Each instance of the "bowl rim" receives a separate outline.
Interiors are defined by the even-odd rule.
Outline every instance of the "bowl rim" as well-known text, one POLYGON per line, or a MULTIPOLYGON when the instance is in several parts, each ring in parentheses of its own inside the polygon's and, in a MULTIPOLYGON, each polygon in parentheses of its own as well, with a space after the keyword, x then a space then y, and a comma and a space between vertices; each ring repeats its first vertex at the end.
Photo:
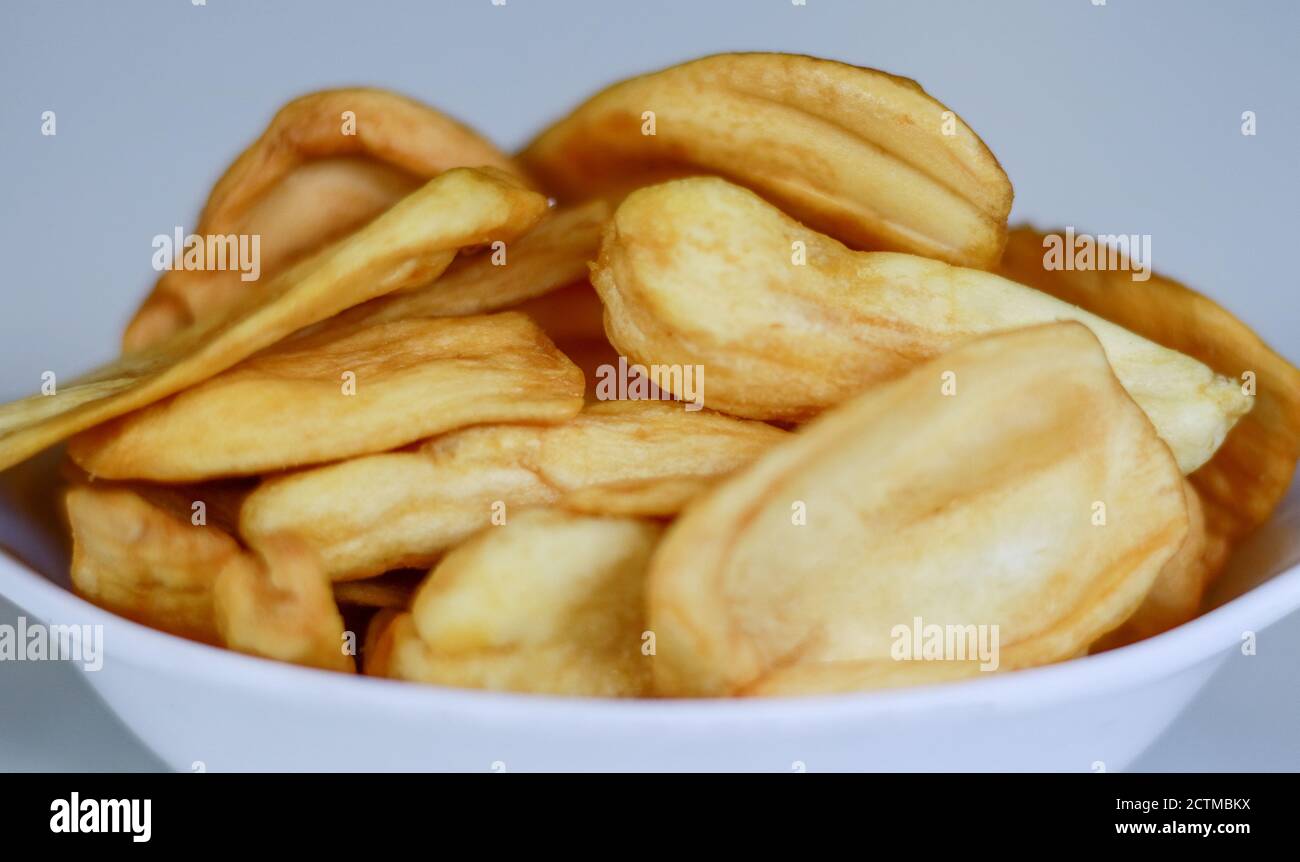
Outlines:
POLYGON ((203 677, 205 687, 233 687, 271 698, 322 701, 334 708, 359 704, 378 715, 383 708, 409 712, 462 713, 483 720, 511 721, 525 714, 530 722, 598 719, 626 724, 682 725, 688 721, 754 725, 855 720, 884 712, 925 712, 939 706, 1043 706, 1122 689, 1167 676, 1227 653, 1246 631, 1260 631, 1300 608, 1300 561, 1231 600, 1174 629, 1127 646, 1050 665, 959 681, 880 690, 782 698, 622 699, 502 692, 457 688, 330 672, 274 661, 192 641, 131 621, 86 601, 0 548, 0 595, 45 623, 103 624, 106 637, 137 666, 175 675, 203 677))

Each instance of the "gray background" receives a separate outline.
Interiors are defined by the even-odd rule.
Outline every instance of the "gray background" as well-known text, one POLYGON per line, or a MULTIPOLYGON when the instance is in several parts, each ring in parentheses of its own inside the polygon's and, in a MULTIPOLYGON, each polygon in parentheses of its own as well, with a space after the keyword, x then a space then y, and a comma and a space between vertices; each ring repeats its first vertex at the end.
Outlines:
MULTIPOLYGON (((1017 188, 1013 219, 1092 232, 1151 234, 1155 268, 1188 281, 1236 312, 1293 361, 1300 360, 1300 301, 1292 258, 1300 187, 1294 34, 1300 29, 1300 3, 1107 1, 861 2, 766 0, 571 0, 372 2, 116 2, 4 2, 0 10, 0 293, 0 398, 34 392, 47 368, 62 377, 114 356, 122 324, 153 280, 150 239, 181 224, 189 230, 211 183, 284 101, 311 89, 355 83, 402 90, 475 125, 506 148, 515 148, 549 120, 605 82, 721 50, 777 50, 815 54, 912 76, 968 120, 997 154, 1017 188), (1241 113, 1250 109, 1259 119, 1255 138, 1240 135, 1241 113), (58 136, 40 135, 41 112, 57 112, 58 136)), ((1138 764, 1147 769, 1300 769, 1300 616, 1262 635, 1258 657, 1235 657, 1180 722, 1138 764)), ((70 666, 0 664, 0 769, 156 768, 158 763, 106 714, 70 666)), ((0 622, 12 622, 16 611, 0 602, 0 622)))

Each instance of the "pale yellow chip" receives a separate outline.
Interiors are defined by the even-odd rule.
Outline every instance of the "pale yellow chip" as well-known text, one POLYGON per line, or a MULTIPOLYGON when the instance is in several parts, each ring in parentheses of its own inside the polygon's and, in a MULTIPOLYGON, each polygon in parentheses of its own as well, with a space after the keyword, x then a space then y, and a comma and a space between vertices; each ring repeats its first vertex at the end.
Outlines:
POLYGON ((498 171, 457 169, 442 174, 355 233, 281 274, 223 317, 193 326, 150 348, 127 355, 72 382, 58 384, 55 395, 38 395, 0 406, 0 470, 7 467, 75 433, 147 405, 211 377, 295 331, 378 295, 429 281, 447 267, 459 248, 517 235, 535 223, 545 211, 546 201, 498 171))
POLYGON ((1300 371, 1268 346, 1251 329, 1215 302, 1175 281, 1150 272, 1146 281, 1134 281, 1131 268, 1110 270, 1044 269, 1044 234, 1028 227, 1013 230, 1002 269, 1003 274, 1085 309, 1167 347, 1194 357, 1254 393, 1254 409, 1234 427, 1212 459, 1190 476, 1207 509, 1208 530, 1221 541, 1236 542, 1268 519, 1288 491, 1300 452, 1300 371))
POLYGON ((1081 320, 1099 337, 1118 378, 1148 415, 1187 473, 1207 461, 1252 401, 1237 385, 1190 357, 1162 347, 1072 305, 991 274, 910 255, 851 251, 835 240, 804 227, 747 190, 713 177, 674 181, 632 193, 618 209, 606 233, 592 279, 606 307, 606 329, 613 345, 641 364, 702 365, 707 373, 706 406, 756 419, 804 420, 852 395, 978 335, 1060 320, 1081 320))
POLYGON ((354 672, 355 636, 350 644, 328 580, 311 550, 293 535, 285 534, 263 538, 256 556, 246 553, 229 559, 216 577, 212 589, 214 614, 223 645, 238 652, 329 670, 354 672))
POLYGON ((258 236, 258 280, 249 282, 233 264, 224 269, 171 270, 164 273, 129 325, 123 339, 125 350, 141 349, 237 302, 295 261, 358 228, 433 177, 451 168, 488 166, 518 175, 513 162, 473 130, 414 100, 384 90, 352 88, 316 92, 291 101, 276 114, 263 134, 232 163, 213 189, 192 233, 202 237, 258 236))
POLYGON ((167 632, 209 643, 219 643, 212 603, 212 583, 227 562, 244 554, 239 545, 219 524, 207 520, 207 503, 213 503, 214 514, 219 505, 201 491, 193 491, 192 503, 181 488, 166 492, 176 501, 147 500, 144 488, 76 485, 67 491, 66 504, 73 542, 71 570, 73 586, 78 595, 118 615, 167 632), (205 503, 202 510, 193 503, 205 503))
POLYGON ((1188 532, 1181 475, 1169 451, 1115 378, 1095 336, 1083 325, 1066 323, 1004 333, 970 342, 832 410, 691 506, 671 528, 650 566, 650 628, 657 636, 656 687, 664 695, 809 693, 912 684, 1044 664, 1074 656, 1133 613, 1188 532))
POLYGON ((1208 528, 1206 514, 1194 485, 1185 479, 1184 487, 1189 519, 1188 534, 1175 556, 1166 563, 1141 605, 1121 626, 1107 634, 1091 647, 1094 652, 1118 647, 1159 634, 1193 619, 1199 612, 1206 589, 1226 561, 1228 554, 1228 543, 1208 528))
POLYGON ((751 53, 715 55, 625 81, 602 91, 539 136, 519 158, 545 189, 565 201, 600 196, 615 199, 629 190, 671 177, 709 173, 725 176, 756 191, 807 224, 856 248, 907 251, 981 269, 995 266, 1004 244, 1012 187, 993 154, 962 120, 913 81, 874 70, 798 55, 751 53))
POLYGON ((670 516, 721 477, 745 465, 788 434, 776 428, 705 411, 688 413, 681 404, 639 401, 591 404, 572 420, 559 425, 488 425, 437 437, 413 451, 374 455, 269 479, 246 500, 241 513, 241 533, 255 544, 261 536, 290 530, 312 545, 335 580, 363 578, 391 569, 431 564, 441 553, 483 527, 511 519, 519 508, 552 503, 596 514, 670 516))
POLYGON ((550 510, 536 510, 519 515, 504 526, 489 528, 453 551, 434 569, 416 594, 411 613, 393 618, 379 638, 375 667, 391 677, 436 684, 513 691, 596 696, 638 696, 649 692, 653 648, 645 630, 644 572, 662 528, 652 522, 579 516, 550 510))
POLYGON ((79 434, 70 441, 68 453, 86 472, 99 477, 174 482, 263 473, 383 451, 461 427, 492 422, 558 422, 572 417, 583 407, 583 375, 524 314, 508 312, 496 315, 459 318, 399 320, 283 341, 190 389, 79 434))

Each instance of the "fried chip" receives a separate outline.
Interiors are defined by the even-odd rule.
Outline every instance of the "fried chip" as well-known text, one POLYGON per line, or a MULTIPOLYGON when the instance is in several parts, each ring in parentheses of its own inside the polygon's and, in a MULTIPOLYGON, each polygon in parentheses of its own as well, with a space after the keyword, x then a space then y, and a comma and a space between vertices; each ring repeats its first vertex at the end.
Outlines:
POLYGON ((1119 379, 1155 425, 1187 473, 1208 460, 1238 418, 1249 410, 1252 402, 1237 385, 1192 358, 1157 345, 1085 311, 995 275, 909 255, 850 251, 837 241, 802 226, 749 191, 716 178, 694 178, 642 189, 627 197, 608 226, 592 279, 606 307, 606 330, 614 346, 639 364, 703 365, 708 373, 707 406, 736 415, 769 420, 800 421, 977 335, 1070 318, 1084 322, 1102 342, 1119 379))
POLYGON ((458 249, 501 237, 510 238, 534 224, 545 211, 546 201, 497 171, 457 169, 444 173, 357 232, 281 274, 225 316, 189 328, 151 348, 129 354, 70 383, 58 385, 57 394, 32 396, 0 407, 0 470, 5 468, 77 432, 145 406, 213 376, 293 332, 383 293, 427 282, 448 266, 458 249))
MULTIPOLYGON (((216 524, 194 525, 190 506, 147 499, 141 488, 127 487, 75 485, 67 491, 66 505, 73 541, 71 572, 74 590, 84 598, 116 614, 163 631, 212 644, 220 643, 212 607, 212 583, 226 563, 244 553, 233 537, 216 524)), ((184 495, 179 488, 165 491, 179 502, 184 495)))
POLYGON ((1177 282, 1152 273, 1147 281, 1134 281, 1127 269, 1110 271, 1046 270, 1043 265, 1044 234, 1026 226, 1013 230, 1002 269, 1003 274, 1103 317, 1159 344, 1198 359, 1216 371, 1254 385, 1254 409, 1234 427, 1213 457, 1190 477, 1205 504, 1210 531, 1234 543, 1268 519, 1288 490, 1300 452, 1300 372, 1223 307, 1177 282))
POLYGON ((541 134, 519 157, 541 185, 564 201, 599 196, 616 199, 631 189, 675 177, 712 172, 751 188, 803 222, 856 248, 912 252, 966 266, 988 268, 996 265, 1004 242, 1012 197, 1012 186, 992 153, 965 123, 911 80, 869 69, 798 55, 749 53, 716 55, 624 81, 601 92, 541 134))
POLYGON ((418 589, 411 612, 391 619, 377 639, 375 668, 394 678, 444 685, 524 692, 596 696, 638 696, 647 693, 651 682, 651 657, 643 651, 645 625, 644 572, 662 528, 653 522, 581 516, 548 510, 533 510, 511 520, 507 525, 489 528, 448 554, 418 589))
POLYGON ((342 617, 334 600, 329 581, 309 547, 292 535, 283 534, 264 538, 257 547, 258 555, 244 554, 230 558, 217 575, 212 588, 214 613, 224 646, 248 654, 329 670, 352 672, 356 669, 352 655, 348 654, 342 617))
MULTIPOLYGON (((202 237, 259 236, 260 280, 275 276, 293 262, 355 230, 430 179, 451 168, 489 166, 517 175, 513 162, 473 130, 416 101, 388 91, 358 88, 320 91, 285 104, 259 138, 236 159, 213 188, 193 233, 202 237), (350 115, 354 133, 346 133, 350 115)), ((234 267, 223 270, 169 270, 161 277, 127 328, 123 341, 127 351, 146 347, 208 315, 217 314, 261 285, 243 279, 234 267)))
POLYGON ((601 365, 617 364, 618 355, 603 332, 603 305, 588 281, 588 265, 597 255, 602 229, 610 214, 610 206, 601 199, 553 210, 534 228, 506 249, 502 265, 496 265, 495 251, 459 258, 442 276, 431 284, 372 300, 319 325, 323 328, 357 327, 380 321, 475 314, 509 308, 523 312, 536 320, 560 350, 581 368, 588 382, 588 398, 594 400, 594 378, 601 365))
POLYGON ((1188 532, 1182 478, 1170 453, 1114 376, 1094 334, 1075 322, 1003 333, 969 342, 828 412, 690 507, 670 529, 652 562, 649 578, 650 629, 657 637, 656 690, 667 695, 812 693, 911 684, 1039 665, 1074 656, 1132 614, 1188 532), (963 636, 933 662, 905 648, 932 626, 963 636), (977 653, 968 637, 978 631, 991 650, 977 653))
POLYGON ((1162 633, 1194 618, 1199 612, 1206 589, 1226 561, 1228 554, 1227 543, 1208 529, 1205 512, 1193 483, 1185 479, 1184 487, 1189 519, 1188 535, 1176 554, 1164 566, 1143 602, 1128 620, 1093 645, 1092 651, 1097 652, 1125 645, 1162 633))
POLYGON ((267 479, 250 497, 241 513, 241 534, 250 539, 283 530, 293 530, 311 545, 334 581, 368 578, 393 568, 429 566, 442 552, 491 522, 494 506, 513 508, 549 502, 555 493, 529 470, 505 459, 501 463, 451 460, 439 464, 413 451, 374 455, 267 479))
POLYGON ((495 315, 458 318, 401 320, 334 332, 328 329, 309 337, 281 342, 196 386, 77 435, 69 442, 69 455, 91 475, 113 479, 130 478, 164 482, 184 482, 224 476, 252 475, 388 450, 463 426, 496 422, 558 422, 575 416, 583 405, 584 381, 581 371, 561 354, 531 319, 515 311, 495 315))
MULTIPOLYGON (((535 446, 524 463, 559 493, 557 505, 588 514, 657 517, 673 517, 695 497, 790 435, 769 425, 705 411, 691 412, 676 404, 645 401, 607 401, 590 405, 572 421, 533 433, 535 446)), ((492 429, 470 429, 460 435, 437 438, 424 445, 423 451, 436 461, 444 457, 459 458, 494 438, 492 429)))
POLYGON ((512 517, 517 508, 553 503, 598 515, 671 516, 719 478, 745 465, 788 434, 776 428, 705 411, 688 412, 679 404, 638 401, 591 404, 572 420, 555 426, 493 425, 467 429, 426 441, 418 450, 370 456, 268 479, 246 501, 241 512, 241 533, 254 544, 263 536, 287 530, 304 538, 318 553, 331 577, 338 581, 366 577, 391 569, 431 564, 443 552, 485 526, 512 517))
POLYGON ((577 283, 587 284, 589 262, 596 258, 603 227, 611 214, 609 205, 597 199, 578 206, 554 208, 531 230, 503 249, 501 259, 492 250, 460 258, 438 279, 425 286, 385 296, 356 307, 338 318, 338 325, 356 325, 418 317, 442 317, 480 314, 512 307, 577 283))
POLYGON ((406 619, 409 623, 409 614, 395 609, 384 608, 374 614, 367 625, 362 651, 362 672, 370 676, 387 677, 391 666, 391 658, 396 632, 393 624, 400 619, 406 619))

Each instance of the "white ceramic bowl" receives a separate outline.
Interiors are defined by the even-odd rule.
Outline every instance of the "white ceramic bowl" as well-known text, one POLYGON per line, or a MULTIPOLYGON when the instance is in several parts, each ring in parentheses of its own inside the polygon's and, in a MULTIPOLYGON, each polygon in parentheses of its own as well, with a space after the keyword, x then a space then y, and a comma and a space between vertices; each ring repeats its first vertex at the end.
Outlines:
POLYGON ((188 772, 200 761, 207 770, 773 770, 1121 770, 1165 729, 1248 632, 1256 632, 1300 607, 1300 497, 1294 490, 1279 514, 1240 549, 1210 602, 1214 609, 1184 626, 1133 646, 1048 667, 935 686, 829 697, 766 700, 624 701, 514 695, 442 688, 334 674, 261 660, 175 638, 114 616, 70 594, 48 513, 23 512, 12 484, 28 481, 19 470, 0 477, 0 541, 35 566, 0 553, 0 593, 44 623, 104 625, 104 667, 86 678, 129 727, 169 765, 188 772))

